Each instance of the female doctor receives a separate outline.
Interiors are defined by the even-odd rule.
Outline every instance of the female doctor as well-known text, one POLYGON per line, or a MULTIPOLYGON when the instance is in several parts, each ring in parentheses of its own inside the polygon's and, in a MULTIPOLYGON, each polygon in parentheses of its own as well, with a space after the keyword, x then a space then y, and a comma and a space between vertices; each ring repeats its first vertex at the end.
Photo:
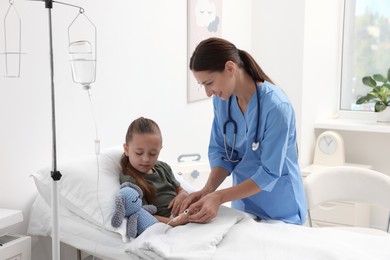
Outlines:
POLYGON ((271 220, 280 220, 287 223, 300 224, 305 223, 306 206, 305 197, 298 160, 295 118, 293 107, 283 91, 273 84, 271 80, 263 71, 250 54, 245 51, 237 49, 234 44, 219 38, 209 38, 199 43, 192 55, 189 66, 198 83, 204 86, 207 96, 213 96, 214 116, 210 139, 208 156, 211 168, 211 172, 203 189, 189 195, 183 202, 178 213, 188 209, 188 218, 190 222, 206 223, 212 220, 217 214, 219 206, 225 202, 232 201, 232 207, 254 215, 258 219, 271 220), (233 178, 233 186, 225 189, 217 190, 219 186, 230 173, 233 178))

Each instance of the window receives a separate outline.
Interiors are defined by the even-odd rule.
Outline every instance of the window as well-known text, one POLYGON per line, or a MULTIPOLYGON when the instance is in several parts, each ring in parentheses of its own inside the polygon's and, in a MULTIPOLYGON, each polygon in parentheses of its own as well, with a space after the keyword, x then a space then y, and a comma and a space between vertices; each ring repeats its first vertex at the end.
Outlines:
POLYGON ((381 74, 387 77, 387 71, 390 66, 390 0, 345 0, 342 65, 342 76, 340 99, 340 110, 374 111, 373 103, 360 105, 356 105, 357 98, 367 93, 370 88, 362 84, 362 77, 374 74, 381 74))

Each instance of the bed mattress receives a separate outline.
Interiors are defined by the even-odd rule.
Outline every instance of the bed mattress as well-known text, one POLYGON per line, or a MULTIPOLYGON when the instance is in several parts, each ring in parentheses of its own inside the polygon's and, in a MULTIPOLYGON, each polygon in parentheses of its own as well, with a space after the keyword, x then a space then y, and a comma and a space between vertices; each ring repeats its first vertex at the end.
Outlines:
MULTIPOLYGON (((105 260, 125 260, 140 259, 135 256, 133 257, 124 251, 125 244, 122 239, 120 234, 106 230, 89 222, 74 214, 66 208, 61 207, 60 212, 59 224, 60 228, 60 240, 65 243, 77 249, 105 260)), ((28 235, 39 236, 51 236, 51 209, 39 194, 38 194, 32 206, 28 229, 28 235)))
MULTIPOLYGON (((124 242, 119 234, 99 227, 83 219, 63 207, 60 212, 60 240, 65 243, 97 257, 110 260, 135 259, 186 259, 190 260, 201 259, 225 260, 232 259, 255 259, 278 260, 284 259, 309 260, 340 260, 344 259, 365 260, 390 260, 390 237, 382 237, 339 230, 323 228, 315 228, 286 224, 280 221, 256 222, 246 214, 227 207, 221 206, 218 215, 210 224, 198 224, 192 223, 174 228, 162 223, 155 224, 149 228, 138 237, 128 242, 124 242)), ((33 204, 28 233, 32 235, 50 236, 50 209, 44 200, 39 195, 33 204)))

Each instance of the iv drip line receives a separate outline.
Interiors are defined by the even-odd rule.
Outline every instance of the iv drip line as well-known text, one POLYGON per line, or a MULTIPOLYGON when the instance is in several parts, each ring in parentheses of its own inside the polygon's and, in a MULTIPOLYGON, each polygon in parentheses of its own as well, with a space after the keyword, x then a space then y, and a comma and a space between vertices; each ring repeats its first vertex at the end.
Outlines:
MULTIPOLYGON (((92 95, 89 87, 85 90, 87 91, 90 104, 91 111, 95 129, 95 136, 96 134, 95 141, 95 153, 96 157, 97 173, 96 186, 96 190, 99 191, 100 175, 100 165, 99 161, 100 149, 100 138, 99 140, 97 121, 95 116, 95 112, 92 99, 92 95)), ((106 222, 104 218, 103 210, 102 209, 99 196, 99 192, 97 192, 97 204, 98 202, 100 213, 104 224, 106 222)))
POLYGON ((92 114, 92 118, 94 123, 95 131, 95 136, 96 134, 95 141, 95 154, 100 154, 100 141, 98 133, 97 121, 95 116, 93 103, 92 100, 92 96, 90 90, 91 89, 86 89, 88 93, 88 97, 90 102, 90 106, 92 114))

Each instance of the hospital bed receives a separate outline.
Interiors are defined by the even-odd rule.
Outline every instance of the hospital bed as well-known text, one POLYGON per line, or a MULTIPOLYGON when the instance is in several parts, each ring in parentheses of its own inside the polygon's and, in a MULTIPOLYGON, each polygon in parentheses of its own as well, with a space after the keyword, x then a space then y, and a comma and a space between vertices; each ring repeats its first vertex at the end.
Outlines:
MULTIPOLYGON (((60 241, 89 254, 104 259, 120 260, 125 259, 258 259, 287 259, 312 260, 366 259, 390 260, 390 236, 376 236, 345 231, 322 228, 313 228, 288 224, 278 221, 255 221, 247 214, 225 206, 220 207, 217 217, 207 224, 191 223, 173 228, 163 223, 158 223, 150 227, 135 239, 126 239, 124 225, 115 230, 109 223, 114 209, 114 197, 119 188, 118 176, 121 170, 119 160, 122 153, 121 148, 112 148, 101 152, 99 156, 88 156, 58 166, 63 176, 59 184, 60 200, 60 241)), ((51 188, 50 167, 38 171, 32 175, 39 194, 32 205, 28 233, 34 236, 51 236, 50 186, 51 188)), ((194 190, 181 176, 177 175, 184 188, 190 191, 194 190)))

